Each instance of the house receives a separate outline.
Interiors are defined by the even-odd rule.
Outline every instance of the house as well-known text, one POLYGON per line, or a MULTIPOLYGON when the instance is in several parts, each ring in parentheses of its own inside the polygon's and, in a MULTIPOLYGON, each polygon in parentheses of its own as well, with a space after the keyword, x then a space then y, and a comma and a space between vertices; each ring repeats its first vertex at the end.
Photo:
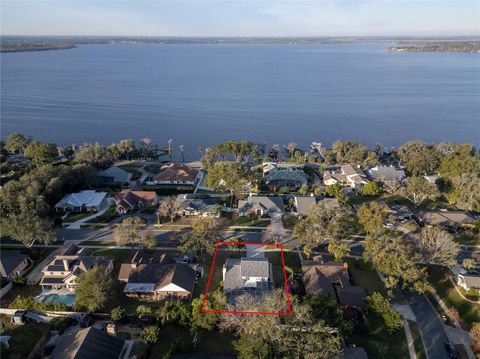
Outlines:
POLYGON ((177 202, 179 206, 179 210, 177 212, 178 215, 183 216, 193 216, 216 217, 220 217, 221 206, 216 198, 204 197, 191 194, 181 194, 177 196, 177 202))
POLYGON ((55 289, 69 289, 74 290, 76 284, 75 282, 79 275, 96 266, 103 267, 106 273, 110 273, 113 268, 113 260, 102 256, 93 256, 91 250, 84 247, 80 248, 75 245, 71 245, 67 247, 63 247, 60 251, 46 267, 42 270, 43 276, 40 282, 40 284, 44 290, 55 289))
POLYGON ((116 206, 116 211, 119 213, 124 214, 130 211, 137 210, 145 207, 152 206, 156 206, 159 200, 156 192, 152 191, 140 191, 132 189, 126 189, 121 191, 115 196, 116 206))
POLYGON ((381 165, 370 168, 367 172, 368 174, 373 180, 375 180, 382 182, 396 182, 401 183, 406 176, 404 170, 395 168, 393 165, 388 166, 381 165))
POLYGON ((269 197, 265 196, 250 196, 245 200, 240 200, 238 203, 238 210, 240 216, 246 216, 249 212, 253 211, 259 216, 267 216, 271 217, 277 215, 281 215, 285 213, 285 211, 282 197, 278 196, 269 197))
POLYGON ((147 178, 146 183, 147 185, 168 184, 194 185, 200 178, 200 171, 186 165, 181 165, 173 163, 162 166, 159 171, 152 171, 147 178))
POLYGON ((352 286, 349 279, 348 266, 346 263, 332 261, 328 261, 324 263, 322 257, 318 256, 311 260, 306 260, 302 261, 302 277, 304 284, 306 294, 316 295, 321 294, 327 296, 332 294, 343 309, 362 309, 365 305, 364 300, 366 293, 362 287, 356 286, 352 286))
POLYGON ((22 275, 25 271, 29 265, 31 260, 27 254, 23 254, 18 250, 8 250, 2 249, 0 252, 0 273, 1 277, 6 278, 10 278, 22 275))
POLYGON ((463 274, 458 274, 457 279, 457 285, 465 289, 465 290, 474 289, 480 290, 480 275, 476 274, 473 274, 465 273, 463 274))
POLYGON ((137 265, 144 264, 154 263, 161 264, 174 264, 177 262, 172 258, 165 254, 160 255, 156 252, 152 254, 147 252, 143 250, 137 250, 129 263, 122 263, 120 269, 118 277, 119 281, 127 283, 131 272, 139 266, 137 265))
POLYGON ((196 273, 192 267, 184 263, 176 263, 172 258, 165 255, 158 259, 139 255, 133 258, 131 263, 122 266, 119 275, 119 279, 123 281, 127 278, 127 283, 123 291, 128 296, 136 296, 134 297, 146 296, 152 299, 159 299, 167 297, 189 298, 192 295, 195 283, 196 273))
POLYGON ((316 205, 316 201, 315 197, 311 196, 294 196, 294 202, 295 212, 299 217, 303 217, 307 216, 310 211, 312 207, 316 205))
POLYGON ((365 174, 359 167, 355 167, 350 164, 345 164, 340 167, 340 170, 334 171, 328 171, 323 174, 323 181, 325 185, 332 185, 338 183, 342 185, 348 186, 353 189, 360 189, 369 182, 365 174))
POLYGON ((108 205, 107 194, 106 192, 97 192, 94 190, 85 190, 75 193, 71 193, 64 196, 61 201, 56 204, 55 207, 56 211, 61 212, 89 212, 100 211, 108 205))
POLYGON ((438 226, 455 231, 459 228, 472 228, 477 219, 472 215, 467 212, 463 211, 441 211, 420 211, 417 215, 420 221, 426 225, 433 226, 438 226))
POLYGON ((263 176, 267 176, 272 170, 277 169, 277 163, 275 162, 263 162, 262 165, 263 176))
POLYGON ((116 166, 113 166, 105 170, 98 172, 98 174, 104 184, 115 184, 123 186, 128 186, 131 180, 132 173, 126 171, 121 168, 116 166))
POLYGON ((91 327, 83 329, 76 332, 64 334, 48 358, 53 359, 90 359, 94 358, 111 359, 119 359, 123 356, 127 346, 125 346, 125 340, 107 333, 102 330, 91 327))
POLYGON ((271 191, 276 191, 282 187, 287 187, 291 190, 297 190, 303 186, 306 186, 308 183, 308 176, 303 170, 295 168, 289 167, 287 168, 275 168, 271 169, 265 177, 265 181, 267 185, 271 191))
POLYGON ((414 217, 414 213, 405 205, 398 204, 390 202, 386 202, 385 205, 386 205, 388 209, 388 213, 398 221, 402 221, 411 219, 414 217))
POLYGON ((266 258, 251 258, 243 257, 239 259, 231 258, 227 259, 223 267, 223 289, 225 294, 233 301, 235 296, 247 293, 258 296, 266 292, 272 291, 274 287, 272 263, 271 265, 266 258))

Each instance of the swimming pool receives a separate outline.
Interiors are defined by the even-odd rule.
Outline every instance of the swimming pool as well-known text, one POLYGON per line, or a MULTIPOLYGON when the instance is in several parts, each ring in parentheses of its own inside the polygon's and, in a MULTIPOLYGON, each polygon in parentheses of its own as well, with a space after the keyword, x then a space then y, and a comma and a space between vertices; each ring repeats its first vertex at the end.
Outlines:
POLYGON ((46 303, 63 303, 68 307, 72 307, 77 297, 73 294, 52 294, 44 298, 43 302, 46 303))

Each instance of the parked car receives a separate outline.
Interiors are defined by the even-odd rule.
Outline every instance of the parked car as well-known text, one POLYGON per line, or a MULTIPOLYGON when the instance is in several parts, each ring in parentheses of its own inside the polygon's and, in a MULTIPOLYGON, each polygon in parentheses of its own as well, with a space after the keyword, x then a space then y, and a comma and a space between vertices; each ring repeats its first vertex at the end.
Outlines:
POLYGON ((196 263, 197 261, 197 257, 195 256, 184 255, 182 259, 182 263, 196 263))

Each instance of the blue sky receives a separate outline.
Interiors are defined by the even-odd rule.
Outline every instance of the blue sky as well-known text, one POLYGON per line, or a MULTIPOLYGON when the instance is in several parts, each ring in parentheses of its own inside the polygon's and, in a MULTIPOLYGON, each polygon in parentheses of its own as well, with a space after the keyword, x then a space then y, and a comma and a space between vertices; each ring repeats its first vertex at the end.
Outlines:
POLYGON ((403 35, 433 36, 438 35, 480 35, 480 1, 476 0, 354 0, 326 0, 306 1, 284 0, 232 0, 228 1, 180 0, 173 1, 111 0, 86 1, 82 0, 1 0, 1 33, 5 35, 141 35, 164 36, 300 36, 403 35))

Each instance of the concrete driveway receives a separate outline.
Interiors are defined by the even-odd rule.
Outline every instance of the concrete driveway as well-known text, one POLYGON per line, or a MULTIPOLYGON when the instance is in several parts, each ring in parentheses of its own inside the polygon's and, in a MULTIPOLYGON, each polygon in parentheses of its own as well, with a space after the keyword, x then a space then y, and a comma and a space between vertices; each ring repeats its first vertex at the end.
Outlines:
POLYGON ((427 357, 431 359, 449 359, 449 357, 445 347, 445 343, 450 341, 445 329, 444 323, 434 308, 424 295, 418 294, 419 293, 406 292, 404 295, 408 302, 416 318, 417 323, 426 351, 427 357))

